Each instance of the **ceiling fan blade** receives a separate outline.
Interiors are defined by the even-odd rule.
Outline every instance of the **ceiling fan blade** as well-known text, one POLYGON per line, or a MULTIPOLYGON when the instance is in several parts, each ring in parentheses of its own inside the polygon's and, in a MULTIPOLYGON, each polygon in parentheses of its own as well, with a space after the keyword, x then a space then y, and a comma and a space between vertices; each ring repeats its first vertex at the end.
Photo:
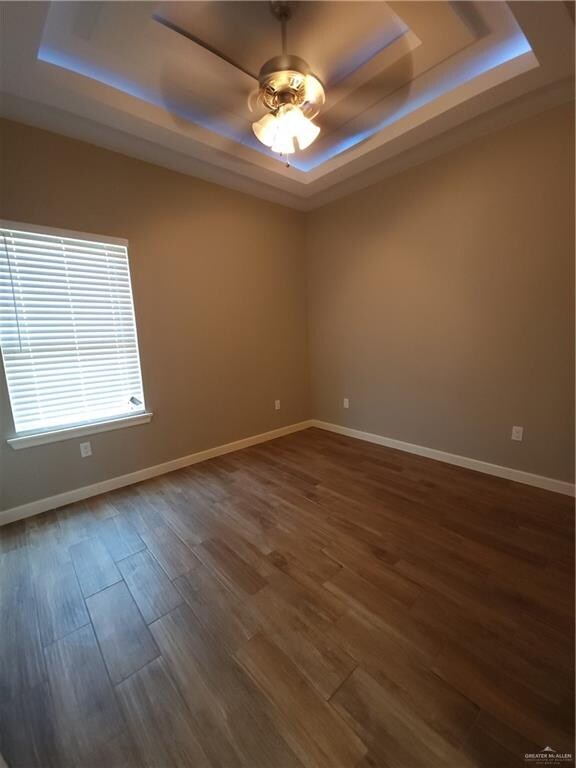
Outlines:
POLYGON ((157 14, 153 14, 152 18, 158 23, 178 34, 182 36, 211 53, 217 56, 228 64, 230 64, 250 77, 257 80, 257 75, 247 70, 235 61, 214 47, 205 42, 174 22, 163 17, 157 14))
POLYGON ((251 113, 262 113, 268 111, 264 105, 261 100, 260 89, 256 88, 248 95, 247 102, 248 108, 251 113))
POLYGON ((391 114, 399 109, 409 97, 413 73, 413 65, 412 58, 408 53, 385 70, 338 99, 338 86, 332 89, 328 86, 326 90, 326 103, 319 116, 320 121, 325 134, 333 130, 337 130, 342 124, 354 119, 371 109, 380 102, 386 101, 386 114, 391 114))
POLYGON ((182 66, 182 62, 167 59, 162 68, 158 85, 163 105, 173 124, 183 135, 192 135, 198 126, 219 135, 229 142, 238 141, 238 137, 245 137, 251 135, 253 122, 259 118, 263 112, 250 111, 248 103, 254 92, 247 89, 239 90, 235 88, 233 101, 226 99, 219 99, 217 93, 210 99, 210 89, 203 91, 199 89, 195 73, 182 66))
POLYGON ((317 78, 311 74, 307 74, 304 80, 304 101, 318 106, 319 107, 325 103, 325 94, 323 86, 317 78))

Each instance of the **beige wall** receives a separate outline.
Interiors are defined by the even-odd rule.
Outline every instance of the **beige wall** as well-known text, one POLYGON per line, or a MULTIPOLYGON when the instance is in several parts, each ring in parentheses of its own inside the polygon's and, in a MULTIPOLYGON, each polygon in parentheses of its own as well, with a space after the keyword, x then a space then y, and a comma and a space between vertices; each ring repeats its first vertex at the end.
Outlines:
POLYGON ((563 106, 515 125, 318 210, 307 217, 311 373, 314 417, 370 432, 568 481, 574 477, 574 388, 574 261, 573 116, 571 106, 563 106), (512 425, 525 427, 525 441, 520 443, 509 440, 512 425), (342 397, 350 397, 350 410, 342 410, 342 397))
POLYGON ((530 119, 307 215, 69 139, 5 121, 2 125, 1 216, 8 219, 128 238, 146 398, 155 415, 151 424, 92 436, 93 458, 80 459, 77 439, 13 452, 3 439, 11 426, 4 379, 0 383, 0 510, 311 417, 563 480, 573 479, 574 282, 573 277, 573 118, 570 107, 561 107, 530 119), (525 426, 525 441, 509 441, 513 424, 525 426), (350 410, 341 409, 342 397, 350 397, 350 410), (275 398, 282 399, 282 411, 272 410, 275 398), (312 380, 313 404, 309 404, 308 377, 312 380))
MULTIPOLYGON (((302 215, 297 212, 76 141, 6 121, 2 125, 1 216, 6 219, 128 238, 146 400, 155 415, 150 424, 91 436, 93 458, 80 459, 78 439, 14 451, 0 434, 0 508, 7 508, 295 422, 308 417, 307 352, 302 215), (281 398, 282 410, 274 412, 274 399, 281 398)), ((0 404, 3 433, 11 427, 5 384, 2 376, 0 404)))

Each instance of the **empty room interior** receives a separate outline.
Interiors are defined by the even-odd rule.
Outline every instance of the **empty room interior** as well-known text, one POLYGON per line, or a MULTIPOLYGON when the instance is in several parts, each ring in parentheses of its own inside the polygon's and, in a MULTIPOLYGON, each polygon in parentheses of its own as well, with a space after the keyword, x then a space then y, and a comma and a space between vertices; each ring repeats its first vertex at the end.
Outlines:
POLYGON ((521 768, 574 766, 574 260, 575 250, 574 1, 222 1, 199 2, 0 2, 0 768, 521 768))

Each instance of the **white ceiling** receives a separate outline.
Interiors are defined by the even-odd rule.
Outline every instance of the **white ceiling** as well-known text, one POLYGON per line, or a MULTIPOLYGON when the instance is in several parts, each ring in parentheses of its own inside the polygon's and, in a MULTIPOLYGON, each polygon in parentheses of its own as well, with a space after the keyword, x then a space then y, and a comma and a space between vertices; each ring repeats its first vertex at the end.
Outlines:
POLYGON ((304 210, 319 206, 464 141, 572 97, 574 64, 574 22, 564 2, 316 2, 296 2, 288 29, 289 51, 306 59, 326 87, 327 103, 316 121, 322 129, 319 139, 307 150, 294 156, 290 169, 252 136, 248 97, 257 85, 257 72, 264 61, 280 52, 279 26, 265 2, 6 2, 2 3, 2 70, 0 111, 5 116, 69 135, 304 210))

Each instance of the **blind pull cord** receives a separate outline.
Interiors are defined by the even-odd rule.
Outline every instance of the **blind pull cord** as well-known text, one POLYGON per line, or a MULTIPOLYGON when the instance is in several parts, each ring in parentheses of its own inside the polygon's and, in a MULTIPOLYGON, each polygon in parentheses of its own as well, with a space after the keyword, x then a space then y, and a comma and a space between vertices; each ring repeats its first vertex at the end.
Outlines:
POLYGON ((19 351, 22 352, 22 343, 19 319, 19 313, 17 307, 15 294, 14 281, 10 253, 7 242, 6 235, 3 233, 2 235, 6 252, 12 297, 14 308, 14 312, 16 320, 17 331, 18 335, 19 351))

